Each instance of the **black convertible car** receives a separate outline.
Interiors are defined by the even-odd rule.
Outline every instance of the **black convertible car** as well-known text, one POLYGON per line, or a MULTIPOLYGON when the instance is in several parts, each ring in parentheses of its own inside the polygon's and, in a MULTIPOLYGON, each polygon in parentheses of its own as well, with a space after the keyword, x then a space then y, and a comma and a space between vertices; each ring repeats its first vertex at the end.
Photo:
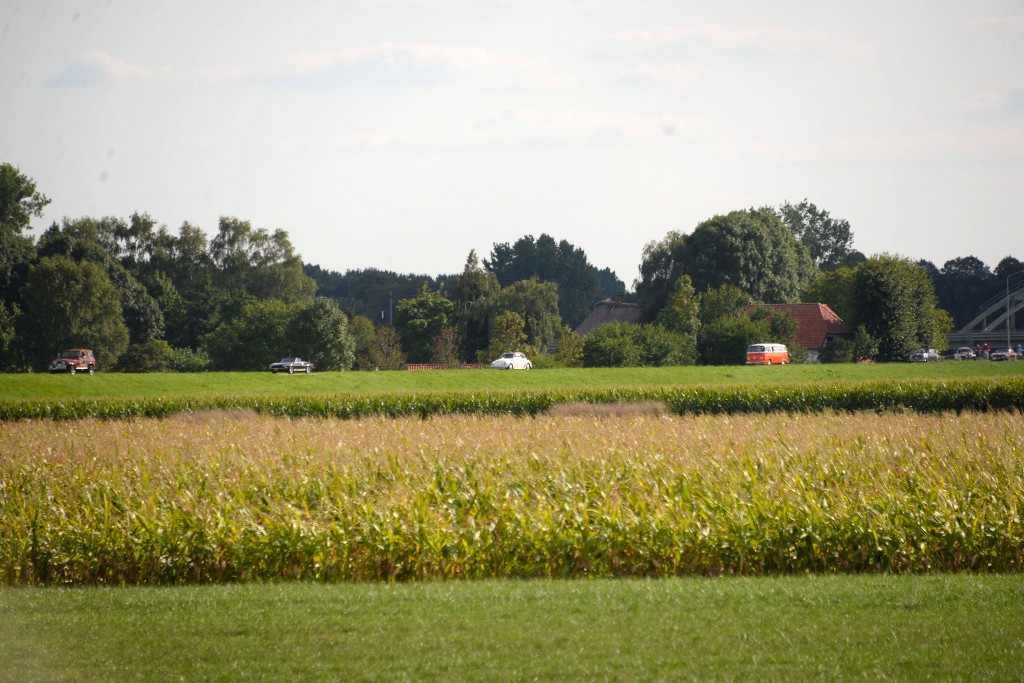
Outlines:
POLYGON ((272 373, 285 372, 292 374, 299 372, 309 373, 313 371, 314 367, 313 363, 301 359, 297 357, 287 357, 269 365, 269 369, 272 373))

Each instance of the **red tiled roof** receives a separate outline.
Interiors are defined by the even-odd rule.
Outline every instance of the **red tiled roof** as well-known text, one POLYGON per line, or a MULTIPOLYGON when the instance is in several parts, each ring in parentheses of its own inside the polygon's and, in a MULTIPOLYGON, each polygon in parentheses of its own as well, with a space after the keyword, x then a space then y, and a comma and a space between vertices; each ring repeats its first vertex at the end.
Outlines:
POLYGON ((759 306, 772 310, 783 311, 793 316, 797 321, 796 342, 800 347, 810 350, 818 350, 822 348, 830 335, 842 336, 851 334, 849 328, 842 320, 828 305, 821 303, 802 303, 800 304, 759 304, 759 306))

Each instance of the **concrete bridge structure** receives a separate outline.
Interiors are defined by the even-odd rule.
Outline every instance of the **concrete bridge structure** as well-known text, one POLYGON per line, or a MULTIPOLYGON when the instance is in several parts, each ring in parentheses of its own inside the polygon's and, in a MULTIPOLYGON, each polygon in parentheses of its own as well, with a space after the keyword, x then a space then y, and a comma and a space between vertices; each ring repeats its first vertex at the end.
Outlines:
POLYGON ((1024 344, 1024 329, 1018 328, 1018 313, 1024 312, 1024 280, 982 304, 976 317, 961 329, 946 335, 951 348, 988 343, 992 348, 1006 346, 1009 329, 1009 342, 1012 347, 1020 343, 1024 344))

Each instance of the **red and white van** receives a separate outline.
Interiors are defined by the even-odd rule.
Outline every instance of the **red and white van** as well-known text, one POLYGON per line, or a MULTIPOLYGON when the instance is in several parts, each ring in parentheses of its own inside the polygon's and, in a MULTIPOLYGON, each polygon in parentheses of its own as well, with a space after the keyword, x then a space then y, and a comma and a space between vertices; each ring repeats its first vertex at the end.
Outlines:
POLYGON ((789 363, 790 359, 787 347, 783 344, 771 343, 759 343, 748 346, 746 354, 746 365, 769 365, 776 364, 783 365, 789 363))

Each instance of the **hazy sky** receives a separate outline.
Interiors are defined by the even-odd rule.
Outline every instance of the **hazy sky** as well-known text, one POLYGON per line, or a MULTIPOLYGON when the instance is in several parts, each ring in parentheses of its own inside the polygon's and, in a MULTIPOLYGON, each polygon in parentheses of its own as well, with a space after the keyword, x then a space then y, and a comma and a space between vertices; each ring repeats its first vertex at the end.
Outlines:
POLYGON ((953 257, 975 255, 992 267, 1007 254, 1024 259, 1024 3, 1016 1, 841 2, 522 0, 408 0, 293 2, 4 0, 0 5, 0 161, 18 166, 52 202, 33 234, 64 217, 149 215, 175 232, 185 220, 215 235, 219 215, 235 216, 259 228, 287 230, 303 260, 339 271, 372 267, 427 274, 459 272, 472 248, 485 258, 495 243, 546 233, 583 248, 596 267, 610 267, 631 287, 646 243, 731 210, 809 200, 852 224, 856 249, 929 259, 939 266, 953 257))

